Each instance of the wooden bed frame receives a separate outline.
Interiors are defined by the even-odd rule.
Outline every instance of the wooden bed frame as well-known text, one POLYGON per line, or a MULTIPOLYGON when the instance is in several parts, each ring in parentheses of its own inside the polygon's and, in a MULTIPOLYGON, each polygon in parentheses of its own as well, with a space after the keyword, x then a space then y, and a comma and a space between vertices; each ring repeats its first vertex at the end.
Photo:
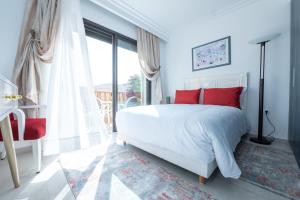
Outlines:
MULTIPOLYGON (((217 167, 217 164, 215 160, 209 163, 204 162, 200 163, 193 160, 187 159, 183 156, 164 148, 160 148, 141 141, 137 141, 137 140, 127 135, 124 135, 119 131, 118 138, 124 141, 124 144, 128 143, 154 155, 190 171, 199 175, 199 183, 204 184, 206 179, 210 177, 210 176, 217 167)), ((246 112, 247 102, 247 73, 243 73, 241 74, 230 74, 219 76, 202 76, 195 78, 190 78, 185 80, 184 85, 184 89, 212 88, 216 88, 239 87, 244 87, 243 91, 240 98, 241 106, 242 110, 246 112)))

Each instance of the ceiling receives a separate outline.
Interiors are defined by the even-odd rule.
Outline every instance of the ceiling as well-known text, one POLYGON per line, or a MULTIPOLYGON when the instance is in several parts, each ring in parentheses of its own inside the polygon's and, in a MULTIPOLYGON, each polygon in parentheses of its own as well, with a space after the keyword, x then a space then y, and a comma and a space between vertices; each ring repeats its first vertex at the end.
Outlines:
POLYGON ((193 20, 197 18, 205 17, 215 12, 228 6, 236 3, 242 0, 124 0, 127 4, 144 15, 149 18, 162 27, 163 27, 169 31, 173 30, 177 27, 184 24, 189 23, 193 20))
POLYGON ((101 6, 138 26, 142 27, 151 32, 166 40, 171 32, 179 26, 190 23, 195 19, 212 17, 226 13, 253 3, 260 0, 91 0, 101 6))

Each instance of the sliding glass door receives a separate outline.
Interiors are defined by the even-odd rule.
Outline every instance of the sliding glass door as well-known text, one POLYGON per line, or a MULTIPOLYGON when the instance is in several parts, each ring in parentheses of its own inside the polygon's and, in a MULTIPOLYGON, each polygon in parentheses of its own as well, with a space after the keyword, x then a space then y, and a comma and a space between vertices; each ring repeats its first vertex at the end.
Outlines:
POLYGON ((112 88, 113 82, 112 77, 112 40, 103 40, 102 38, 96 37, 86 36, 89 54, 89 58, 90 62, 93 81, 95 92, 97 99, 98 104, 104 117, 104 121, 108 130, 112 129, 113 122, 112 103, 112 88))
POLYGON ((146 81, 140 67, 137 52, 137 48, 135 43, 132 43, 123 39, 118 39, 117 42, 118 45, 117 50, 117 62, 118 68, 117 72, 118 92, 118 110, 128 107, 138 106, 146 104, 146 81))
POLYGON ((84 19, 84 23, 86 31, 90 63, 91 64, 93 80, 97 100, 102 113, 108 130, 111 131, 116 131, 115 118, 117 111, 128 107, 150 104, 150 82, 146 80, 142 73, 139 63, 137 52, 137 48, 136 41, 132 39, 110 30, 92 22, 84 19))

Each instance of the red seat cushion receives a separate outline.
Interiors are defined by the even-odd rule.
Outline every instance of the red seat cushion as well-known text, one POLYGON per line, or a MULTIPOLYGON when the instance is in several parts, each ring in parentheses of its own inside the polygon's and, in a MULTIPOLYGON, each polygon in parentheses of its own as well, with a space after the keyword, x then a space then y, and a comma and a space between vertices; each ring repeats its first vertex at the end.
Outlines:
POLYGON ((45 136, 46 130, 46 119, 44 118, 38 118, 34 119, 26 119, 25 126, 24 140, 34 140, 39 139, 45 136))
MULTIPOLYGON (((31 119, 29 118, 25 120, 25 127, 24 136, 24 140, 34 140, 39 139, 45 136, 46 132, 46 119, 44 118, 33 118, 31 119)), ((17 120, 12 120, 11 123, 14 139, 15 140, 19 140, 18 135, 18 127, 17 120)), ((3 140, 1 130, 0 133, 0 141, 2 141, 3 140)))
POLYGON ((10 120, 14 120, 14 114, 11 113, 9 116, 10 120))
POLYGON ((199 104, 199 100, 200 94, 201 89, 197 89, 195 90, 176 90, 175 101, 174 103, 177 104, 199 104))
POLYGON ((240 95, 243 89, 243 87, 235 87, 231 88, 210 88, 204 89, 204 104, 215 105, 230 106, 240 108, 240 95))

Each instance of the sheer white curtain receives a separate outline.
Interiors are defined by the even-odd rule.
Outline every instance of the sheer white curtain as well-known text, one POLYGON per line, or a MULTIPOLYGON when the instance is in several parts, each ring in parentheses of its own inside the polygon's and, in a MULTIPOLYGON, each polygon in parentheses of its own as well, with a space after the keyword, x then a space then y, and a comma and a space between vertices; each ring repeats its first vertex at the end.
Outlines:
POLYGON ((52 66, 51 64, 48 92, 47 125, 47 134, 44 145, 44 155, 61 153, 61 152, 85 148, 91 145, 100 143, 105 141, 107 137, 104 121, 97 104, 92 84, 92 79, 88 57, 88 53, 83 22, 82 19, 79 0, 61 0, 61 17, 58 29, 54 56, 52 66))

